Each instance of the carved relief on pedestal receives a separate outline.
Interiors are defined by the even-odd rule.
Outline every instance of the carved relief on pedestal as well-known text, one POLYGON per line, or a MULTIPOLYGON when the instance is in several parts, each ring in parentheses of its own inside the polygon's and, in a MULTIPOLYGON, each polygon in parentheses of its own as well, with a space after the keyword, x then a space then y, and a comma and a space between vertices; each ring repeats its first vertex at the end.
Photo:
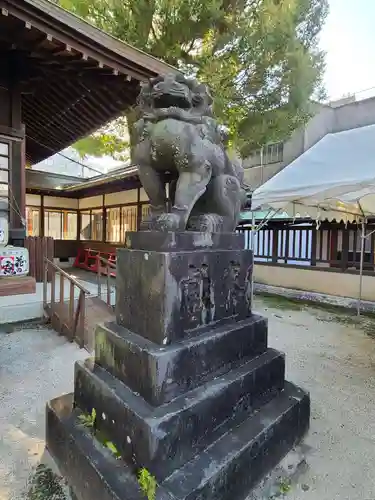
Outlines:
POLYGON ((241 267, 239 262, 231 261, 229 266, 224 273, 224 278, 226 283, 227 293, 225 308, 231 314, 236 315, 239 311, 239 307, 243 307, 245 302, 250 310, 251 306, 250 302, 251 300, 251 268, 247 270, 245 277, 241 277, 241 267))
POLYGON ((180 292, 180 315, 188 322, 190 327, 193 328, 202 325, 209 324, 213 318, 213 312, 214 306, 212 285, 208 267, 205 263, 198 267, 190 264, 187 278, 181 279, 180 292))

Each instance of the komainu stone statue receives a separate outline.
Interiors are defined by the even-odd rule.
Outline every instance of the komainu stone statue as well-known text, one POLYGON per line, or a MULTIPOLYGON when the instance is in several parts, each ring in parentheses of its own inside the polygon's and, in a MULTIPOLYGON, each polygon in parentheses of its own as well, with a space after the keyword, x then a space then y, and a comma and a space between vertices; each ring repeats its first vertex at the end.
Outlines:
POLYGON ((243 172, 240 162, 231 160, 225 150, 225 139, 211 112, 211 98, 205 86, 179 76, 156 78, 142 88, 140 99, 144 117, 137 123, 138 141, 135 153, 142 182, 151 202, 153 213, 142 231, 127 231, 124 247, 116 250, 116 320, 97 325, 94 359, 76 363, 74 393, 51 401, 47 407, 46 444, 77 500, 144 500, 145 490, 139 477, 146 471, 156 500, 244 500, 251 491, 303 437, 309 427, 310 399, 307 393, 285 380, 285 356, 269 347, 267 319, 252 312, 252 293, 253 251, 245 247, 245 233, 234 232, 241 207, 245 202, 246 191, 242 181, 243 172), (168 212, 165 181, 175 177, 175 188, 168 190, 172 205, 168 212), (94 416, 94 421, 88 429, 83 423, 94 416))
POLYGON ((134 151, 134 163, 138 166, 140 179, 150 201, 150 215, 148 220, 144 221, 143 228, 164 231, 183 231, 187 229, 206 232, 232 232, 237 225, 240 212, 247 200, 247 194, 243 179, 243 168, 239 158, 230 158, 225 148, 226 140, 225 133, 212 116, 212 98, 206 86, 195 79, 189 79, 181 75, 168 75, 155 78, 142 86, 139 98, 142 117, 135 125, 137 144, 134 151), (167 204, 164 177, 167 172, 175 179, 170 186, 171 209, 167 212, 167 204))

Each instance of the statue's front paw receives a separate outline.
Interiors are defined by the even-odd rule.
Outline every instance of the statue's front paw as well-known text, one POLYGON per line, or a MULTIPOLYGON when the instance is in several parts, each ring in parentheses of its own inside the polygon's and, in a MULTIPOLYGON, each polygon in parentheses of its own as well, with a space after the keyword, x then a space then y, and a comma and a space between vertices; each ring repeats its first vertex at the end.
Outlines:
POLYGON ((160 216, 159 216, 156 222, 156 224, 157 230, 166 232, 169 231, 176 231, 181 228, 180 227, 180 217, 178 214, 172 213, 167 213, 160 216))

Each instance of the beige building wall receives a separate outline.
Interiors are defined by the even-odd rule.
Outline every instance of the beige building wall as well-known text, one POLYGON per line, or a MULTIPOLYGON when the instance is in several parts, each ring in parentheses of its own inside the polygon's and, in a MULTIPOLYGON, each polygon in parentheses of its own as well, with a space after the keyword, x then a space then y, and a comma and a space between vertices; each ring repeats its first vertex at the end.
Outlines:
POLYGON ((73 198, 56 197, 44 196, 44 207, 47 208, 51 208, 49 207, 55 208, 70 209, 77 210, 78 208, 78 200, 73 198))
MULTIPOLYGON (((296 268, 289 266, 273 266, 258 264, 254 265, 254 279, 256 283, 279 287, 343 297, 357 299, 359 294, 359 275, 332 271, 325 271, 317 269, 296 268)), ((362 285, 362 300, 375 301, 375 285, 374 277, 364 275, 362 285)))
POLYGON ((245 179, 252 189, 256 189, 313 146, 329 133, 335 133, 363 126, 375 124, 375 96, 371 98, 359 101, 352 100, 354 98, 344 99, 337 102, 330 103, 329 105, 316 103, 312 103, 311 111, 313 116, 305 126, 293 132, 289 139, 284 142, 282 162, 265 164, 261 168, 251 157, 244 159, 245 175, 245 179))
POLYGON ((102 195, 99 195, 95 196, 79 199, 79 209, 82 210, 92 208, 101 208, 103 204, 103 197, 102 195))
POLYGON ((107 206, 124 204, 131 203, 137 203, 138 197, 138 190, 134 189, 133 190, 117 192, 108 194, 105 195, 105 205, 107 206))

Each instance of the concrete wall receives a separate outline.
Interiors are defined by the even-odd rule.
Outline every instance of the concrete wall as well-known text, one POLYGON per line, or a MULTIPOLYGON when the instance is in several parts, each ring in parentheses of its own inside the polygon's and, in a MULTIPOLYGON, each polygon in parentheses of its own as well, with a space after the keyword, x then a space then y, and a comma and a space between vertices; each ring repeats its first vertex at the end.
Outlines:
POLYGON ((261 167, 258 165, 250 166, 251 161, 244 160, 245 172, 245 179, 250 185, 254 189, 268 180, 290 163, 314 145, 328 133, 334 133, 375 123, 375 97, 359 101, 353 101, 352 98, 339 101, 326 105, 315 103, 312 109, 314 116, 304 127, 295 131, 288 140, 284 142, 283 161, 278 163, 266 164, 261 167), (246 168, 248 164, 250 168, 246 168))
POLYGON ((375 98, 364 99, 364 100, 351 103, 335 108, 333 130, 334 132, 338 132, 350 129, 375 124, 375 98))
POLYGON ((291 137, 284 143, 283 154, 283 162, 264 164, 262 167, 258 165, 252 165, 251 159, 244 160, 245 172, 245 181, 254 189, 258 187, 269 179, 275 175, 304 152, 311 147, 327 134, 332 131, 333 124, 334 110, 329 106, 314 103, 312 111, 314 116, 305 127, 298 129, 292 133, 291 137))
POLYGON ((253 189, 257 188, 285 167, 285 163, 282 162, 265 165, 263 167, 255 166, 250 168, 246 168, 244 172, 244 178, 246 183, 253 189))
MULTIPOLYGON (((331 271, 324 271, 317 268, 313 269, 300 268, 296 268, 288 266, 276 266, 256 264, 254 268, 254 279, 256 283, 299 290, 355 299, 358 298, 359 288, 359 274, 354 274, 331 271)), ((363 275, 362 299, 370 301, 375 301, 375 297, 374 276, 363 275)))

